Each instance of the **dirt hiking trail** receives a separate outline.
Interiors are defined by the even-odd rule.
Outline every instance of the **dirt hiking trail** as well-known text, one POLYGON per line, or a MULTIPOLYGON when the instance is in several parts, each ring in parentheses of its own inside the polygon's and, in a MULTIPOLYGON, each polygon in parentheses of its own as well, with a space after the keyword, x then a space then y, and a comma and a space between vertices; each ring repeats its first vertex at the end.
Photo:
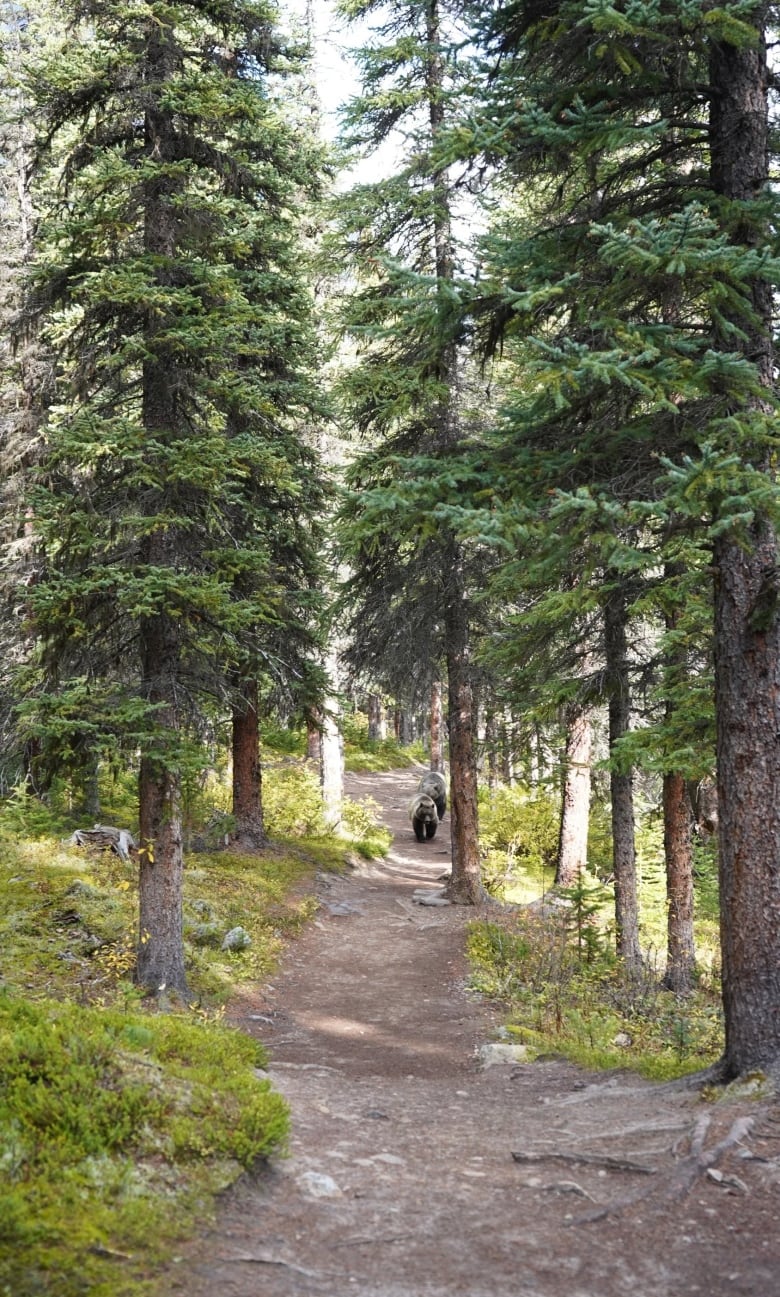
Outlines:
POLYGON ((395 839, 390 855, 340 878, 321 877, 318 920, 289 949, 274 983, 233 1005, 232 1019, 268 1045, 272 1081, 290 1102, 293 1127, 289 1157, 243 1180, 222 1199, 215 1226, 187 1248, 163 1281, 161 1293, 191 1297, 663 1297, 780 1296, 780 1106, 743 1097, 706 1105, 695 1088, 652 1084, 626 1073, 587 1073, 558 1059, 484 1066, 478 1050, 494 1037, 501 1018, 467 990, 463 932, 475 911, 419 904, 414 892, 436 890, 449 863, 449 814, 432 842, 417 844, 405 813, 420 771, 346 777, 350 796, 375 798, 395 839))

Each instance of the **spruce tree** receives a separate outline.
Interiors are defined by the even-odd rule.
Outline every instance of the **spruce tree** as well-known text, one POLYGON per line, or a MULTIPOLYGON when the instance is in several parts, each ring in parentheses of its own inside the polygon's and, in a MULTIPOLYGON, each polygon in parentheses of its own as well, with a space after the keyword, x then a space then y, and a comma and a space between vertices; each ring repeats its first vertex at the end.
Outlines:
POLYGON ((27 481, 41 455, 40 417, 50 398, 55 364, 51 351, 34 338, 15 346, 14 321, 20 309, 25 268, 31 253, 36 218, 27 181, 31 160, 32 138, 29 103, 23 86, 23 68, 32 48, 54 39, 57 26, 50 6, 41 1, 33 6, 7 2, 0 5, 0 238, 3 274, 0 283, 0 457, 4 469, 0 482, 0 539, 5 557, 0 582, 3 614, 0 618, 0 778, 7 787, 23 779, 29 792, 39 791, 35 744, 20 745, 15 720, 14 674, 28 646, 24 626, 25 598, 18 579, 22 571, 30 578, 31 532, 26 507, 27 481))
POLYGON ((441 147, 459 77, 455 23, 459 6, 444 0, 417 0, 411 5, 391 0, 344 0, 342 10, 349 17, 368 16, 376 21, 376 40, 358 53, 364 89, 348 108, 347 125, 353 143, 371 148, 404 138, 403 156, 387 179, 353 188, 343 203, 343 235, 352 249, 358 284, 346 307, 346 329, 359 354, 344 380, 349 416, 369 443, 349 467, 343 553, 354 573, 348 589, 360 663, 374 662, 376 679, 391 661, 395 677, 404 663, 406 682, 384 675, 397 697, 426 702, 445 662, 447 680, 453 852, 450 897, 458 903, 473 904, 480 896, 476 782, 476 728, 472 678, 474 557, 458 540, 447 517, 456 463, 469 426, 463 410, 462 360, 458 335, 458 271, 454 230, 457 192, 441 147))
POLYGON ((204 698, 229 698, 228 681, 293 675, 297 664, 285 646, 312 624, 312 548, 307 521, 318 506, 317 470, 297 431, 312 409, 307 295, 300 276, 295 211, 317 174, 314 152, 279 95, 296 61, 278 37, 272 4, 223 0, 128 5, 70 0, 68 36, 55 56, 41 60, 30 75, 38 117, 38 187, 43 213, 27 311, 61 358, 56 399, 46 423, 47 456, 31 502, 40 550, 40 577, 29 600, 39 650, 28 688, 27 723, 61 760, 77 744, 140 749, 140 935, 136 978, 150 989, 186 990, 181 927, 181 786, 184 769, 199 758, 190 740, 204 698))
POLYGON ((697 3, 539 4, 529 1, 485 10, 482 33, 493 64, 489 109, 464 122, 460 138, 501 168, 504 177, 535 189, 529 237, 506 235, 493 243, 494 290, 483 302, 488 348, 515 335, 526 362, 524 389, 510 412, 513 442, 527 468, 542 465, 541 479, 576 511, 597 491, 644 520, 636 538, 655 537, 657 567, 676 558, 673 542, 681 524, 709 548, 714 570, 714 628, 719 797, 726 800, 721 822, 723 960, 727 1039, 724 1067, 729 1076, 756 1066, 777 1068, 780 1055, 780 906, 776 878, 779 761, 772 738, 778 669, 775 520, 778 503, 772 468, 771 295, 778 276, 773 199, 768 187, 766 28, 772 7, 697 3), (664 456, 679 490, 657 470, 664 456))

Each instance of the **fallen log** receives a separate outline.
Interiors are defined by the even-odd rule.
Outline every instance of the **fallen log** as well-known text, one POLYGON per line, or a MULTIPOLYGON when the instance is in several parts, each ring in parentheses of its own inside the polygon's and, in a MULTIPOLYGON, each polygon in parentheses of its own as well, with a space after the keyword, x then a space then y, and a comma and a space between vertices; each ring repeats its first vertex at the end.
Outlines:
POLYGON ((130 853, 137 848, 132 835, 126 830, 110 826, 106 826, 95 824, 92 829, 79 829, 74 832, 69 840, 69 845, 82 847, 91 846, 104 850, 111 850, 123 860, 130 860, 130 853))

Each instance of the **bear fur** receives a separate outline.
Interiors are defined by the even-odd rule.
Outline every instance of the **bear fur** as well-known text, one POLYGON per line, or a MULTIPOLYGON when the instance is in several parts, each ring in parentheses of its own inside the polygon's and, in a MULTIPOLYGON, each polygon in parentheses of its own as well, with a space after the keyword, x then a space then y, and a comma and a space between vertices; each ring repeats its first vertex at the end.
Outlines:
POLYGON ((432 770, 427 772, 421 779, 418 788, 418 793, 427 795, 433 799, 436 805, 439 820, 443 819, 447 805, 446 788, 446 781, 441 773, 432 770))
POLYGON ((439 820, 435 802, 431 796, 419 792, 409 801, 408 814, 417 840, 421 842, 432 839, 435 835, 439 820))

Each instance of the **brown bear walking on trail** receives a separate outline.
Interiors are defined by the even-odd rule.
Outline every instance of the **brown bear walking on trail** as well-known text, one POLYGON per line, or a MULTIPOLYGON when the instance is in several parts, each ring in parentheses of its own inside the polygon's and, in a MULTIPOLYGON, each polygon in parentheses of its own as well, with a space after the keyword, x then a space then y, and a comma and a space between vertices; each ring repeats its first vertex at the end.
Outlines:
POLYGON ((432 770, 425 773, 421 779, 418 788, 418 793, 427 795, 432 798, 436 805, 439 820, 443 819, 447 805, 446 790, 446 781, 441 773, 432 770))
POLYGON ((421 842, 432 839, 435 835, 439 820, 436 804, 430 795, 418 792, 412 799, 409 804, 408 812, 416 838, 421 842))

